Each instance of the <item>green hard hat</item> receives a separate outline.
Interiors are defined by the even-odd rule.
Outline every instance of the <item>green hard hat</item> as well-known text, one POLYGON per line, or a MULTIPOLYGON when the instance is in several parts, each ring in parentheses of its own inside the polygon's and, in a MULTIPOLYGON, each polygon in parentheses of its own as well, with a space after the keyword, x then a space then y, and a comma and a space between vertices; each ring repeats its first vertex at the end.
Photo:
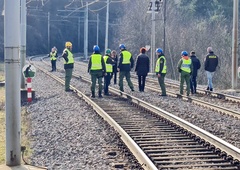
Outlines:
POLYGON ((111 50, 109 49, 107 49, 105 53, 107 54, 111 54, 111 50))

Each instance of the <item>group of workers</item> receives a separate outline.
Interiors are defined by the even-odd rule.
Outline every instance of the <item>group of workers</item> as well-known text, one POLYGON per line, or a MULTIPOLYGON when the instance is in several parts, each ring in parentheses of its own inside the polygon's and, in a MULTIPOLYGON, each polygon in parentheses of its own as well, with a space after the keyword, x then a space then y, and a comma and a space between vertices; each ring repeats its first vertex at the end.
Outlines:
MULTIPOLYGON (((112 51, 109 49, 106 50, 104 56, 101 55, 99 46, 94 44, 93 48, 93 52, 89 59, 88 66, 88 72, 91 76, 91 97, 95 98, 96 81, 98 81, 98 97, 102 99, 102 89, 104 89, 104 95, 110 95, 109 91, 109 87, 112 77, 115 85, 117 82, 117 72, 119 72, 119 87, 120 91, 124 92, 123 84, 123 80, 125 76, 129 87, 130 87, 131 91, 134 91, 134 87, 130 77, 130 72, 134 65, 134 61, 132 55, 126 48, 124 44, 119 45, 120 53, 118 58, 117 54, 115 50, 112 51), (102 86, 102 80, 104 77, 104 86, 102 86)), ((197 74, 198 70, 201 66, 199 59, 196 56, 194 51, 191 51, 190 56, 189 56, 187 51, 181 51, 181 58, 178 63, 177 68, 180 74, 180 94, 183 95, 184 91, 183 85, 186 81, 186 95, 189 96, 190 92, 194 95, 197 91, 197 74)), ((149 58, 146 54, 147 49, 143 46, 140 50, 140 54, 137 56, 136 61, 135 71, 138 77, 138 86, 140 92, 144 92, 146 78, 149 71, 149 67, 150 63, 149 58)), ((64 50, 62 56, 64 58, 65 80, 65 92, 73 91, 70 88, 70 82, 74 66, 74 58, 72 52, 72 42, 66 42, 64 50)), ((157 47, 156 51, 156 55, 158 58, 155 66, 155 70, 161 90, 162 91, 161 96, 167 96, 165 84, 164 80, 167 73, 167 68, 166 59, 162 49, 157 47)), ((208 83, 207 89, 205 90, 213 91, 212 79, 218 65, 218 56, 213 53, 212 47, 208 47, 207 50, 208 54, 206 56, 204 60, 204 68, 206 72, 208 83)), ((52 71, 56 71, 56 65, 57 51, 55 46, 49 54, 52 65, 52 71)))

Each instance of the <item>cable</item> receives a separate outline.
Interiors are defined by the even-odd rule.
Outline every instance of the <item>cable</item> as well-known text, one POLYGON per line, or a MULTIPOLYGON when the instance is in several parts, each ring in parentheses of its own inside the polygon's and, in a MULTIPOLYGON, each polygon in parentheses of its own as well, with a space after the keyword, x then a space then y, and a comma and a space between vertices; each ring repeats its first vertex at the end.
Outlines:
POLYGON ((73 1, 71 2, 67 5, 63 6, 66 8, 72 4, 75 0, 71 0, 73 1))
POLYGON ((93 4, 99 1, 100 0, 96 0, 84 6, 82 6, 78 8, 77 8, 67 15, 66 17, 70 16, 71 14, 80 9, 93 4))

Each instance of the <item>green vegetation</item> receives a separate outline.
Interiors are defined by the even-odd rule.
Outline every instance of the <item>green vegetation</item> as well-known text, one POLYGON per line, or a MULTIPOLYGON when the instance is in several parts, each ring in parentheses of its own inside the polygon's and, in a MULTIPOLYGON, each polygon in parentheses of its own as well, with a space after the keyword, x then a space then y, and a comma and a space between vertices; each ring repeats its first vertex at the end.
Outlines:
POLYGON ((5 160, 5 114, 4 110, 5 92, 5 88, 0 88, 0 164, 3 164, 5 160))
POLYGON ((4 63, 0 62, 0 81, 6 80, 4 78, 4 63))

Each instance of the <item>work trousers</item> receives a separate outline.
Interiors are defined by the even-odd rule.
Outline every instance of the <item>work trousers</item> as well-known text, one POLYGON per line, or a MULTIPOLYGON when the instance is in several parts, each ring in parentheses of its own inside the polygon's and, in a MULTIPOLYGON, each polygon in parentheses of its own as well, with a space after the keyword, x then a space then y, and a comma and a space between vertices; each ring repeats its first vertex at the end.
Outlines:
POLYGON ((130 78, 130 71, 120 71, 119 78, 119 83, 120 91, 124 91, 123 82, 123 78, 126 77, 126 82, 127 80, 128 85, 133 92, 134 88, 130 78))
POLYGON ((65 69, 65 90, 70 90, 70 81, 72 77, 73 68, 69 68, 71 69, 65 69))
POLYGON ((91 80, 92 84, 91 85, 91 89, 92 93, 94 93, 95 94, 96 80, 98 80, 98 84, 99 88, 98 89, 100 94, 102 91, 102 77, 103 77, 102 73, 103 75, 102 71, 98 71, 100 72, 92 72, 91 75, 91 80))
POLYGON ((197 85, 197 81, 196 80, 197 76, 191 76, 190 81, 191 93, 194 94, 196 93, 197 85))
POLYGON ((112 75, 112 73, 108 72, 104 77, 104 93, 105 95, 109 94, 109 87, 112 75))
POLYGON ((183 71, 181 71, 180 86, 180 94, 184 95, 183 94, 183 90, 184 86, 183 88, 184 80, 186 82, 186 86, 187 86, 186 90, 187 92, 187 96, 189 96, 190 92, 190 73, 183 71))
POLYGON ((56 60, 51 60, 52 70, 52 71, 56 71, 56 60))
POLYGON ((158 81, 162 92, 162 96, 165 96, 166 94, 165 81, 164 83, 166 73, 165 75, 165 73, 161 73, 161 75, 162 76, 158 77, 158 81))
POLYGON ((138 76, 138 80, 139 90, 140 92, 144 92, 145 85, 146 75, 141 75, 143 76, 139 75, 138 76))

